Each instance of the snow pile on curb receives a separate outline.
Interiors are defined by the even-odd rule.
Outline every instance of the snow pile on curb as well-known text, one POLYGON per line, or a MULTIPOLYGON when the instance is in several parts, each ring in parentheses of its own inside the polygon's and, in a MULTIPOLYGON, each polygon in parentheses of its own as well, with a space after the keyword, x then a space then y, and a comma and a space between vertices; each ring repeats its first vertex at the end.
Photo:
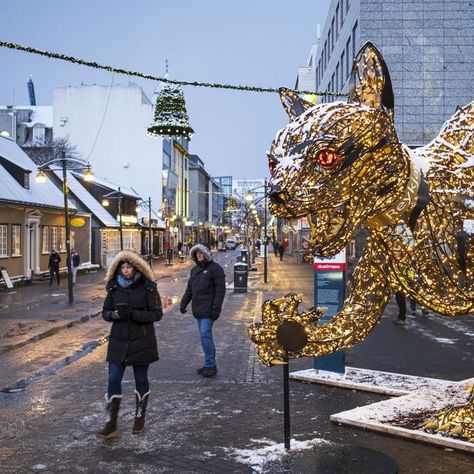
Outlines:
POLYGON ((257 448, 242 449, 234 448, 224 448, 225 452, 232 457, 236 461, 240 463, 251 467, 254 472, 261 473, 267 463, 280 460, 289 454, 289 452, 301 451, 310 449, 319 444, 330 444, 332 443, 319 438, 302 441, 291 439, 291 451, 286 451, 283 443, 279 443, 266 439, 257 440, 253 439, 250 441, 265 446, 257 448))
POLYGON ((352 367, 346 367, 346 371, 344 374, 312 369, 298 371, 290 373, 290 379, 323 384, 384 394, 396 396, 405 395, 415 390, 425 389, 432 390, 448 386, 454 382, 437 379, 413 376, 402 374, 352 367))
POLYGON ((468 398, 467 383, 474 383, 474 378, 459 382, 452 382, 446 386, 441 385, 430 389, 424 388, 398 398, 394 398, 332 415, 330 416, 331 421, 346 425, 369 429, 394 435, 417 440, 470 452, 474 452, 474 444, 465 441, 436 434, 432 434, 416 428, 410 429, 404 427, 410 419, 415 420, 422 417, 425 421, 441 410, 466 403, 468 398))

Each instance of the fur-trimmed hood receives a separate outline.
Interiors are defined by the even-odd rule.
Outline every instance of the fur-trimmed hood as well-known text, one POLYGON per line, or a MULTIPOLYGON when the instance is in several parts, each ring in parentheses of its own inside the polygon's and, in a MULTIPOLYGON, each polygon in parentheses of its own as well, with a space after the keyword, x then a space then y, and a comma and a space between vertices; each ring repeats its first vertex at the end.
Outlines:
POLYGON ((106 280, 107 282, 111 280, 115 277, 121 263, 127 262, 137 269, 144 277, 152 281, 153 281, 154 277, 153 271, 148 263, 136 253, 132 251, 127 250, 123 250, 118 253, 114 258, 107 271, 106 280))
POLYGON ((196 256, 196 252, 198 251, 202 252, 205 256, 208 262, 213 261, 213 258, 211 252, 205 245, 201 244, 196 244, 196 245, 192 247, 190 251, 190 255, 192 259, 195 263, 199 263, 196 256))

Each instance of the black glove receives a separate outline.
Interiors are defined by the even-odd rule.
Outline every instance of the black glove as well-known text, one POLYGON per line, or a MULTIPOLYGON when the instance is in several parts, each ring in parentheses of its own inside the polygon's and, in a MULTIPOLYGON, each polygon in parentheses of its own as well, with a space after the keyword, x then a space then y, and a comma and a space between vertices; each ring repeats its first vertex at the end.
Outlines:
POLYGON ((116 310, 110 312, 110 320, 112 321, 116 321, 120 319, 120 316, 118 311, 116 310))
POLYGON ((181 306, 180 309, 180 313, 183 314, 187 313, 187 312, 186 308, 181 306))
POLYGON ((219 317, 221 312, 221 308, 219 307, 217 308, 213 308, 212 312, 212 316, 211 314, 213 320, 217 320, 219 317))
POLYGON ((118 320, 119 319, 120 319, 124 320, 129 319, 128 305, 117 305, 116 310, 113 312, 117 312, 119 316, 118 320))

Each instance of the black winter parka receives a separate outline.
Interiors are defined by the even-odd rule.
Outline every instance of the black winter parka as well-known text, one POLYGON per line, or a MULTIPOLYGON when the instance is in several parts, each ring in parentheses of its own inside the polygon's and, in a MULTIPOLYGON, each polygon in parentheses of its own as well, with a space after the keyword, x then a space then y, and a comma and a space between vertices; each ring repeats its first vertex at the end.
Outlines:
POLYGON ((211 318, 215 321, 220 316, 222 304, 224 299, 226 289, 225 284, 225 276, 224 271, 220 265, 213 261, 208 260, 203 263, 199 263, 192 269, 186 290, 181 301, 181 309, 184 311, 189 302, 192 301, 192 313, 195 318, 211 318))
POLYGON ((142 276, 139 280, 127 288, 120 287, 115 277, 106 284, 107 294, 103 307, 102 318, 112 324, 107 354, 107 361, 123 364, 128 366, 148 364, 158 360, 157 342, 154 327, 154 322, 159 321, 163 315, 161 300, 155 283, 142 276), (118 310, 122 318, 113 321, 110 316, 114 310, 118 310))

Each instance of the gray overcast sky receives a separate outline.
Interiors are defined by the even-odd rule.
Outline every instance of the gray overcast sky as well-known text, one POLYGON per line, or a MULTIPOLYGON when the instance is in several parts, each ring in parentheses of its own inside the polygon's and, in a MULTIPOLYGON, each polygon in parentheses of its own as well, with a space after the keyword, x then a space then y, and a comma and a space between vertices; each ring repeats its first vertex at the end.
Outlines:
MULTIPOLYGON (((330 0, 299 0, 291 2, 280 0, 241 0, 237 1, 205 0, 186 1, 139 0, 132 2, 123 0, 33 1, 20 0, 10 1, 2 0, 1 5, 2 26, 0 39, 157 75, 163 75, 165 57, 169 57, 171 77, 177 79, 277 87, 294 87, 297 67, 305 65, 311 45, 315 40, 317 22, 324 24, 330 0)), ((184 91, 191 123, 196 132, 190 144, 190 152, 200 155, 212 175, 231 175, 235 178, 260 178, 268 175, 265 153, 278 129, 288 123, 277 94, 227 91, 212 89, 185 87, 184 91)), ((0 48, 0 104, 12 105, 14 88, 16 105, 28 104, 26 83, 31 73, 35 82, 37 105, 51 105, 54 87, 84 83, 110 84, 112 74, 47 58, 0 48)), ((151 97, 157 85, 150 81, 132 78, 151 97)), ((129 77, 116 75, 113 82, 127 84, 129 77)))

